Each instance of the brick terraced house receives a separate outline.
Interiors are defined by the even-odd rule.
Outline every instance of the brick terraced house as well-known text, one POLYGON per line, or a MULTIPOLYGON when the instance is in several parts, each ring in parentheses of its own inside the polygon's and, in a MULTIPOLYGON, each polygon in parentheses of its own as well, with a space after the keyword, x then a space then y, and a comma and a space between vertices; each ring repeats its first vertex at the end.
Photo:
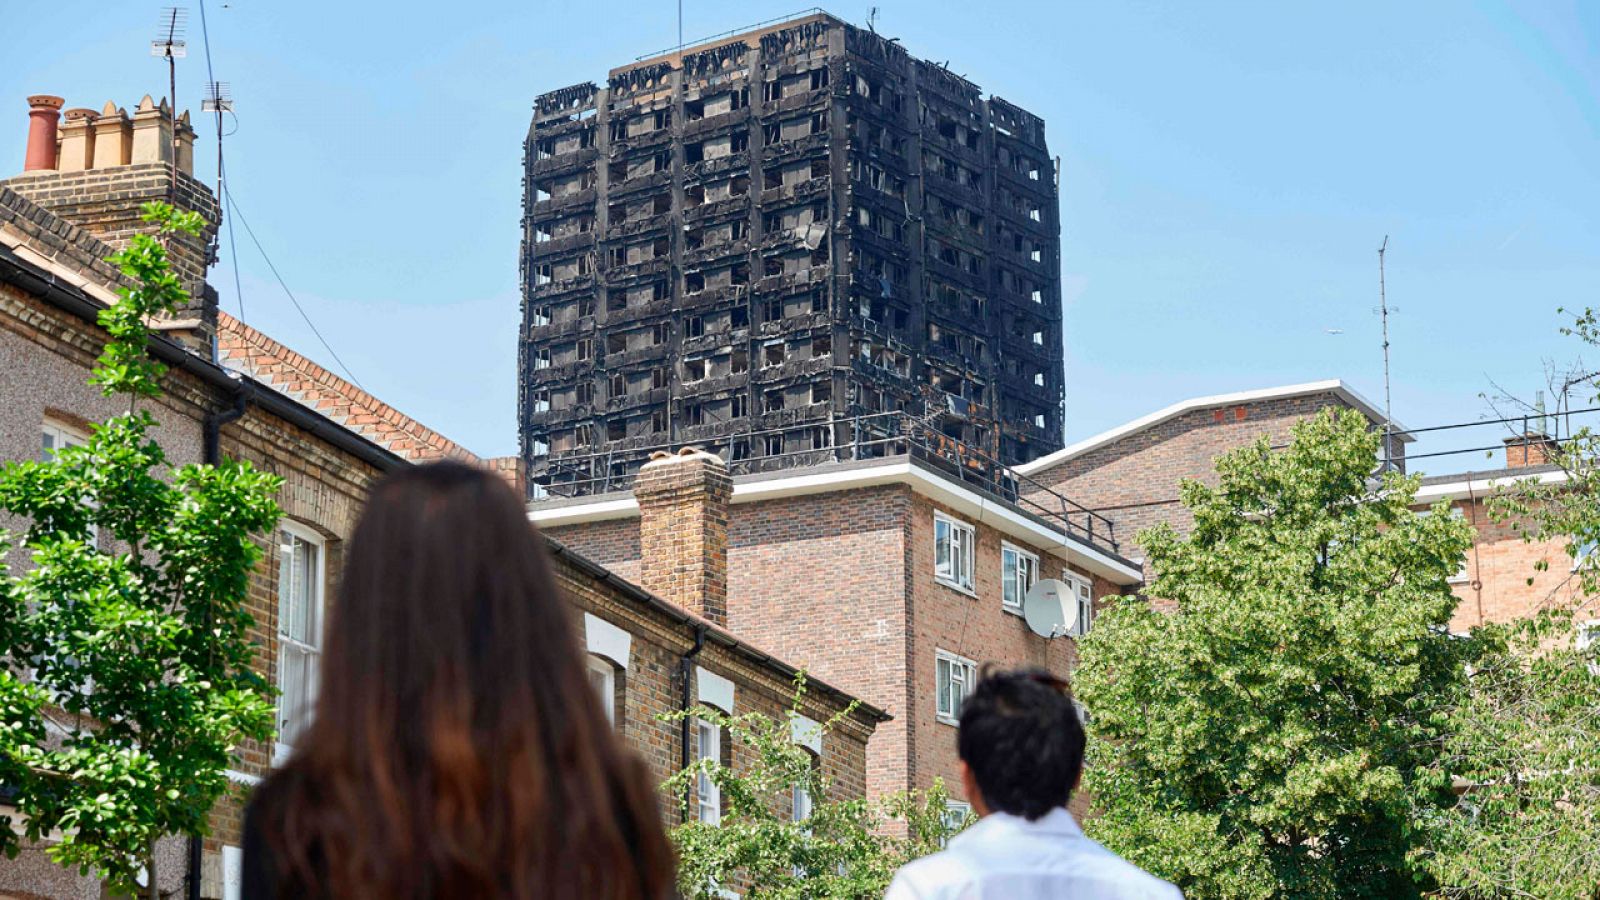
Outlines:
POLYGON ((614 68, 604 86, 581 83, 538 96, 525 147, 522 327, 519 356, 521 449, 535 493, 603 493, 625 483, 657 446, 695 444, 725 457, 740 474, 834 461, 890 431, 878 412, 935 416, 944 435, 1008 464, 1034 459, 1061 446, 1063 385, 1057 176, 1040 119, 936 64, 912 57, 899 44, 820 12, 614 68))
MULTIPOLYGON (((175 464, 239 457, 284 478, 282 528, 266 543, 267 559, 252 580, 247 603, 257 622, 258 667, 283 692, 277 741, 243 747, 230 777, 245 791, 287 753, 309 710, 305 690, 315 677, 324 609, 335 591, 343 542, 349 538, 370 483, 386 471, 445 456, 483 464, 517 480, 515 460, 484 460, 217 308, 215 293, 203 284, 205 246, 180 248, 178 270, 200 302, 160 327, 151 352, 169 367, 164 395, 149 406, 159 424, 156 434, 175 464)), ((142 101, 131 121, 109 104, 104 115, 73 109, 58 132, 59 98, 34 96, 27 171, 0 182, 0 460, 47 458, 54 448, 87 439, 90 424, 121 411, 85 381, 106 339, 95 319, 123 279, 104 259, 132 233, 138 203, 166 197, 175 173, 178 205, 203 213, 215 232, 217 206, 208 189, 193 178, 183 118, 174 123, 164 104, 142 101), (182 148, 173 167, 169 139, 176 126, 182 148)), ((756 710, 780 717, 788 711, 795 668, 689 609, 718 605, 682 582, 656 584, 675 600, 619 578, 576 551, 551 542, 556 576, 579 617, 595 686, 612 721, 663 779, 703 752, 741 766, 745 751, 704 723, 666 724, 657 715, 700 701, 736 714, 756 710)), ((795 739, 813 752, 839 797, 861 796, 866 788, 866 745, 883 712, 862 704, 826 737, 814 729, 856 700, 815 678, 801 715, 793 718, 795 739)), ((195 872, 204 898, 237 897, 242 802, 237 796, 219 803, 203 847, 176 836, 161 847, 162 888, 177 892, 195 872)), ((0 860, 0 897, 99 899, 100 884, 51 864, 40 846, 30 846, 15 860, 0 860)), ((715 793, 692 798, 705 816, 717 813, 715 793)), ((27 554, 15 550, 4 564, 24 567, 27 554)), ((669 822, 679 815, 677 803, 663 803, 669 822)))
POLYGON ((894 715, 894 719, 879 726, 868 749, 868 792, 873 798, 909 788, 924 788, 940 777, 964 807, 955 752, 955 717, 981 663, 1040 666, 1070 677, 1077 635, 1092 625, 1094 609, 1106 598, 1139 585, 1139 567, 1121 556, 1110 524, 1049 493, 1051 506, 1018 498, 1013 487, 985 482, 951 463, 940 445, 907 441, 880 458, 731 476, 723 458, 697 450, 683 457, 678 477, 664 481, 658 463, 647 463, 628 492, 535 501, 529 515, 547 534, 625 577, 688 577, 695 567, 662 552, 663 541, 682 541, 687 530, 704 530, 710 545, 726 544, 726 607, 704 607, 702 614, 894 715), (1021 599, 1033 582, 1058 578, 1073 586, 1081 608, 1079 632, 1051 639, 1030 632, 1021 615, 1021 599))

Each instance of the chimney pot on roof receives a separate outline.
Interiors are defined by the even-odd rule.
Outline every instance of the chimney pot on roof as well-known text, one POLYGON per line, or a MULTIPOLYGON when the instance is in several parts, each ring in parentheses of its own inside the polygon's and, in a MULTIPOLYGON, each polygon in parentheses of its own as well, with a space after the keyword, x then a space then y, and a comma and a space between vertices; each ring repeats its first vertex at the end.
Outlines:
POLYGON ((30 108, 29 136, 26 149, 24 171, 55 170, 57 163, 57 145, 60 110, 64 103, 64 98, 51 95, 34 95, 27 98, 30 108))
POLYGON ((92 167, 94 155, 94 131, 93 124, 98 115, 94 110, 80 107, 66 110, 63 114, 63 119, 60 129, 60 139, 57 170, 64 172, 84 171, 92 167))

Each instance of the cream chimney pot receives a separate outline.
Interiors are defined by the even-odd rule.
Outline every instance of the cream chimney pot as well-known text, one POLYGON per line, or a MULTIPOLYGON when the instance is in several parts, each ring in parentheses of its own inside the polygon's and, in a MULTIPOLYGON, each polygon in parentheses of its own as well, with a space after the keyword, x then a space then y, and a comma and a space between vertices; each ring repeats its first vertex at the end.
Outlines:
POLYGON ((108 100, 99 117, 94 122, 94 151, 92 168, 101 169, 127 165, 131 157, 131 136, 126 112, 108 100))
POLYGON ((147 93, 141 100, 132 117, 132 147, 130 160, 132 164, 169 164, 172 160, 172 125, 169 112, 164 99, 158 107, 147 93))
POLYGON ((86 170, 93 166, 94 131, 93 124, 98 114, 88 108, 75 108, 64 111, 57 170, 65 172, 86 170))

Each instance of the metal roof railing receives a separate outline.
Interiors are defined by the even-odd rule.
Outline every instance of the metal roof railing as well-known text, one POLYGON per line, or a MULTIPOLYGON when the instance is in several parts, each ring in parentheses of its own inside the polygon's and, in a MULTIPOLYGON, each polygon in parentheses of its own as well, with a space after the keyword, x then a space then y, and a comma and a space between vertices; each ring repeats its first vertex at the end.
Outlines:
POLYGON ((553 453, 544 458, 545 468, 530 479, 544 496, 578 497, 630 490, 638 468, 656 451, 673 452, 686 444, 723 457, 734 476, 789 471, 800 467, 905 456, 923 462, 927 467, 1064 531, 1070 536, 1119 553, 1114 521, 957 439, 949 437, 928 422, 904 412, 882 412, 733 433, 616 451, 553 453))

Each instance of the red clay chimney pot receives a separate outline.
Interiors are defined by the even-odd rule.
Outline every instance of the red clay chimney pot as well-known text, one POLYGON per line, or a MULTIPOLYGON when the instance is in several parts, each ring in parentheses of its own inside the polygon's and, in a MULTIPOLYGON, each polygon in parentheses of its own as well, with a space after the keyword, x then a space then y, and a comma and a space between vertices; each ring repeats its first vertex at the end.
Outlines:
POLYGON ((34 95, 27 98, 30 106, 30 125, 25 160, 24 171, 53 170, 57 168, 57 139, 60 110, 64 103, 64 98, 51 95, 34 95))

